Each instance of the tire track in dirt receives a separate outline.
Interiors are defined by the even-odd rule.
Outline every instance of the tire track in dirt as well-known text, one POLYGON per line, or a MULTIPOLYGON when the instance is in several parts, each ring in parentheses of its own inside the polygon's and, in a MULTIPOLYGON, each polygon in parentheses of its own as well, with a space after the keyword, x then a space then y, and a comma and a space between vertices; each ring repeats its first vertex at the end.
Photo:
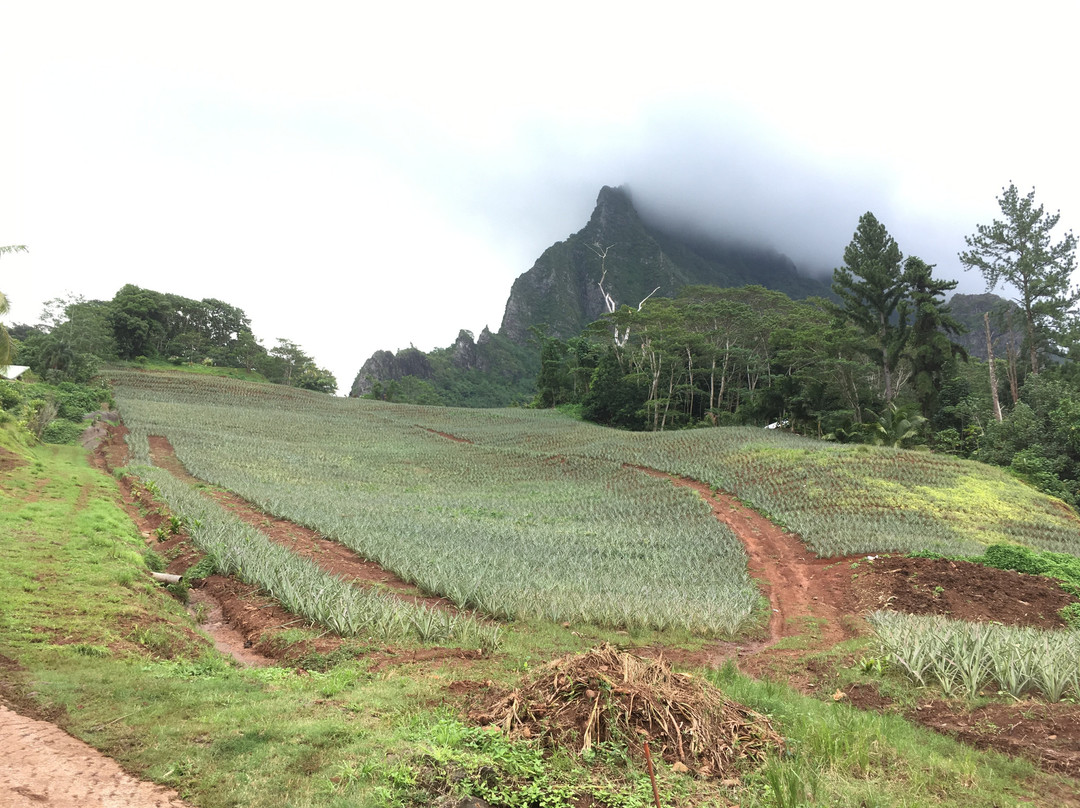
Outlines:
POLYGON ((23 716, 0 705, 0 804, 8 808, 190 808, 175 791, 131 776, 116 763, 83 742, 74 738, 53 724, 23 716))

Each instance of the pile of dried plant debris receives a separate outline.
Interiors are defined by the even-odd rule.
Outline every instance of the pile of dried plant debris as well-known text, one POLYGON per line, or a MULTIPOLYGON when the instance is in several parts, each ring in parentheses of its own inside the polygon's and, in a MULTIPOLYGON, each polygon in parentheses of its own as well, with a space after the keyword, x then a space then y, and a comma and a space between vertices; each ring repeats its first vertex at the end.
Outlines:
POLYGON ((598 742, 626 742, 635 754, 640 750, 640 739, 649 740, 652 750, 678 769, 686 768, 706 777, 731 777, 748 764, 762 761, 769 750, 783 747, 783 741, 764 716, 729 700, 708 682, 688 674, 675 673, 663 659, 643 659, 606 644, 582 654, 563 657, 547 664, 518 688, 470 717, 478 723, 497 727, 512 737, 543 737, 551 743, 585 752, 598 742))

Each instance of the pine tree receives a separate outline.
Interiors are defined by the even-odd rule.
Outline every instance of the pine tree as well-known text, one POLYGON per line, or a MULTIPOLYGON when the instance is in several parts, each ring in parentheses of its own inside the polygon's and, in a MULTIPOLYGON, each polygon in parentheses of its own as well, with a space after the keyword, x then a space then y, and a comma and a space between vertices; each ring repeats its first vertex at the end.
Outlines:
POLYGON ((1009 185, 997 201, 1005 218, 988 225, 978 225, 976 235, 964 237, 969 250, 958 255, 966 269, 979 268, 990 292, 1003 280, 1015 287, 1019 296, 1017 301, 1025 315, 1025 344, 1032 374, 1040 370, 1040 356, 1054 351, 1068 325, 1067 321, 1080 297, 1080 289, 1070 286, 1071 275, 1075 268, 1076 239, 1070 230, 1057 244, 1051 243, 1051 232, 1058 222, 1061 214, 1046 214, 1042 205, 1034 206, 1034 189, 1021 199, 1014 183, 1009 185))
POLYGON ((909 304, 913 318, 910 332, 908 356, 912 369, 914 391, 924 417, 929 419, 937 407, 943 371, 954 358, 967 358, 966 350, 949 340, 949 335, 963 334, 964 328, 952 315, 950 308, 944 302, 945 293, 954 289, 958 282, 939 280, 932 278, 933 267, 914 255, 905 261, 904 281, 908 287, 909 304))
POLYGON ((895 241, 870 211, 862 216, 852 240, 844 251, 844 267, 834 269, 832 289, 843 303, 834 310, 850 319, 869 341, 864 351, 882 371, 885 401, 890 403, 895 396, 894 373, 902 355, 907 340, 908 322, 905 298, 906 286, 901 268, 902 254, 895 241))

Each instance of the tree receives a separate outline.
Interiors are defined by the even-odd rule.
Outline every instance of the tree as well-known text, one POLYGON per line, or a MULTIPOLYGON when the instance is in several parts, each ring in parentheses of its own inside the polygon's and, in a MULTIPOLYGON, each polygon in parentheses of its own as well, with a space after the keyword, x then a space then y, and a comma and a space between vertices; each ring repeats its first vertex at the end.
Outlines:
POLYGON ((995 219, 991 225, 978 225, 976 235, 964 237, 969 250, 958 255, 966 269, 979 268, 990 292, 1003 280, 1012 285, 1020 295, 1017 301, 1023 311, 1025 320, 1025 342, 1031 373, 1039 373, 1040 356, 1054 351, 1075 305, 1080 298, 1080 289, 1070 286, 1070 277, 1075 267, 1076 238, 1070 230, 1058 243, 1051 243, 1051 232, 1059 221, 1060 213, 1046 214, 1042 205, 1035 206, 1033 189, 1021 199, 1015 184, 1010 184, 997 200, 1005 220, 995 219))
POLYGON ((966 350, 949 340, 949 335, 963 334, 964 328, 951 314, 951 309, 944 303, 944 294, 957 286, 957 281, 936 280, 932 276, 933 266, 912 255, 905 262, 904 276, 913 317, 910 336, 908 357, 911 364, 913 387, 924 418, 930 418, 936 409, 944 370, 955 358, 967 359, 966 350))
MULTIPOLYGON (((0 323, 0 368, 7 368, 11 363, 13 359, 14 347, 10 336, 4 326, 0 323)), ((28 250, 24 245, 11 245, 9 246, 0 246, 0 255, 28 250)), ((8 313, 9 305, 7 297, 0 291, 0 316, 8 313)))
POLYGON ((844 267, 834 269, 832 289, 842 302, 835 310, 851 320, 870 341, 865 352, 882 371, 885 402, 891 402, 896 394, 894 374, 906 343, 908 326, 905 297, 906 286, 901 269, 902 254, 896 243, 870 211, 861 216, 856 232, 844 252, 844 267))
POLYGON ((327 370, 317 366, 313 358, 308 355, 295 343, 283 338, 278 338, 278 343, 269 353, 268 360, 262 371, 270 381, 317 392, 334 393, 337 388, 336 378, 327 370))

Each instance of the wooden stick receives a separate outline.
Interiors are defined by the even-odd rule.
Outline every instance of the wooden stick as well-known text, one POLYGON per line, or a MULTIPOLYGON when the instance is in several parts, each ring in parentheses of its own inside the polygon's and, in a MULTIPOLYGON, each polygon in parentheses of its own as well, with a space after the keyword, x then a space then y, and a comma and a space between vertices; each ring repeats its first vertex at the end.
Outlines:
POLYGON ((648 741, 644 740, 644 748, 648 771, 652 787, 656 808, 661 808, 659 794, 655 777, 652 759, 649 747, 648 741))

